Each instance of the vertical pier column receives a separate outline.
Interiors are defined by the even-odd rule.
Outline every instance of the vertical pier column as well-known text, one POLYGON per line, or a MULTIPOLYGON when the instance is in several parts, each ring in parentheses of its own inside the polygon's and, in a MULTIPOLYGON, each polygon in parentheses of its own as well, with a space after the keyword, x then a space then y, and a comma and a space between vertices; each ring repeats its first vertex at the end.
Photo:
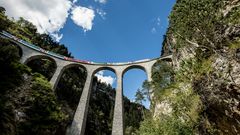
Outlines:
POLYGON ((25 63, 28 58, 26 56, 22 56, 20 60, 20 63, 25 64, 25 63))
POLYGON ((148 82, 152 81, 152 74, 150 69, 149 68, 146 72, 147 74, 147 78, 148 82))
POLYGON ((93 72, 95 71, 87 69, 87 77, 82 94, 76 111, 72 123, 67 132, 67 135, 84 135, 86 124, 88 110, 90 97, 91 89, 92 80, 93 72))
POLYGON ((26 64, 26 61, 31 57, 37 55, 42 55, 40 54, 34 50, 31 49, 23 45, 16 42, 21 49, 22 51, 22 56, 20 60, 20 61, 22 64, 26 64))
POLYGON ((118 71, 116 72, 117 78, 117 82, 116 95, 115 99, 114 114, 113 120, 112 135, 123 135, 124 130, 123 117, 124 110, 123 105, 123 94, 122 83, 123 85, 122 80, 122 71, 118 71))
POLYGON ((22 57, 20 59, 20 63, 24 64, 28 64, 26 63, 29 58, 34 56, 35 54, 29 50, 25 50, 27 49, 21 51, 24 51, 22 53, 22 57))
MULTIPOLYGON (((150 82, 152 81, 152 66, 154 65, 147 65, 149 66, 145 67, 147 76, 147 81, 150 82)), ((148 90, 149 94, 148 92, 148 97, 150 101, 150 103, 153 97, 153 90, 151 88, 148 90)))
POLYGON ((61 66, 57 64, 57 68, 55 72, 50 81, 50 82, 52 86, 53 90, 55 90, 57 86, 63 72, 63 66, 61 66))

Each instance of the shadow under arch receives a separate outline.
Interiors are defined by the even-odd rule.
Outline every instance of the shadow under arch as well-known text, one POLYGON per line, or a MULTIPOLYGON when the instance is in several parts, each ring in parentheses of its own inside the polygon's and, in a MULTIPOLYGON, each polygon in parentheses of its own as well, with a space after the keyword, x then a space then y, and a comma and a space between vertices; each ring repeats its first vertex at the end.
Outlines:
POLYGON ((28 66, 33 70, 31 71, 36 72, 42 74, 44 76, 50 81, 55 72, 57 68, 57 64, 55 60, 54 58, 53 60, 53 58, 46 55, 35 55, 30 57, 23 63, 28 66))
POLYGON ((66 133, 67 128, 72 122, 79 103, 79 101, 82 95, 83 89, 84 89, 87 77, 87 70, 85 66, 81 64, 77 63, 71 63, 67 65, 63 66, 59 75, 59 80, 56 85, 55 93, 57 97, 57 99, 62 105, 63 109, 68 116, 67 121, 64 125, 63 132, 61 133, 66 133))
MULTIPOLYGON (((52 57, 45 55, 35 55, 33 56, 32 56, 27 59, 25 59, 27 60, 23 63, 26 64, 31 61, 37 59, 48 59, 54 62, 54 63, 57 67, 57 64, 55 60, 55 59, 52 58, 52 57)), ((21 48, 21 47, 20 46, 20 48, 21 48)))
POLYGON ((63 72, 68 69, 71 68, 75 67, 79 67, 83 69, 85 72, 86 70, 86 75, 88 75, 87 70, 85 66, 79 63, 72 63, 70 64, 69 64, 63 67, 62 72, 63 72))
POLYGON ((61 100, 65 100, 72 105, 68 105, 75 111, 80 99, 82 92, 83 89, 85 85, 88 73, 86 67, 80 64, 76 63, 72 63, 63 67, 60 74, 59 75, 59 81, 57 82, 56 89, 55 91, 59 99, 60 98, 61 100))
MULTIPOLYGON (((92 83, 91 90, 91 95, 90 95, 88 111, 86 122, 85 135, 92 135, 97 134, 110 135, 112 131, 114 110, 115 102, 116 90, 113 85, 100 81, 98 77, 98 74, 101 76, 106 77, 106 74, 108 74, 107 77, 111 76, 115 74, 116 77, 116 72, 114 68, 109 66, 104 66, 98 68, 93 71, 91 85, 92 83), (104 71, 104 73, 103 74, 99 74, 100 71, 104 71)), ((117 80, 113 80, 114 82, 117 80)))

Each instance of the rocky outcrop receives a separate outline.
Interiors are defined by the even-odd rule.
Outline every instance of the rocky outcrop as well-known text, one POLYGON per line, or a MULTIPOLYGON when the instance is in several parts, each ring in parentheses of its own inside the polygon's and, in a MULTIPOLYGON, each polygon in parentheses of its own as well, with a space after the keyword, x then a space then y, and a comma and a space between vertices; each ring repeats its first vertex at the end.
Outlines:
MULTIPOLYGON (((162 56, 171 53, 173 54, 173 60, 174 78, 170 88, 155 89, 158 91, 164 91, 167 89, 168 93, 162 92, 163 96, 157 99, 153 108, 154 118, 158 119, 166 115, 171 116, 171 114, 177 112, 177 117, 188 116, 191 118, 194 115, 189 115, 189 111, 179 109, 175 103, 175 99, 182 98, 182 94, 192 92, 198 95, 200 99, 197 110, 194 105, 190 110, 195 110, 193 114, 199 118, 193 124, 197 131, 193 128, 192 130, 197 134, 205 135, 210 134, 220 134, 235 135, 240 134, 240 28, 240 23, 239 19, 240 9, 239 0, 225 1, 207 1, 202 0, 193 2, 181 0, 178 0, 173 10, 170 20, 170 25, 163 45, 162 56), (207 8, 216 10, 213 14, 210 10, 208 16, 204 17, 204 10, 209 9, 207 8), (198 16, 206 19, 198 20, 198 16), (186 17, 184 14, 190 14, 186 17), (191 16, 192 21, 189 21, 191 16)), ((184 101, 193 102, 190 100, 180 100, 183 104, 187 105, 184 101)), ((194 102, 198 102, 197 98, 194 102)))

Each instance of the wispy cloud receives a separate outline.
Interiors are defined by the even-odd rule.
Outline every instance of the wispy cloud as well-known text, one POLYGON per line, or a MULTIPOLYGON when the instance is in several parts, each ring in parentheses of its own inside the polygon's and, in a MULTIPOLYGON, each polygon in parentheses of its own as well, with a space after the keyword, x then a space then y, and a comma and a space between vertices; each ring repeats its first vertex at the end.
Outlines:
POLYGON ((155 34, 157 32, 155 27, 154 27, 151 29, 151 33, 155 34))
POLYGON ((101 9, 96 9, 97 14, 101 16, 102 19, 106 19, 105 16, 106 16, 106 12, 101 9))
POLYGON ((73 3, 76 3, 77 1, 78 0, 73 0, 73 3))
POLYGON ((152 26, 151 33, 153 34, 157 33, 159 28, 162 28, 161 23, 161 18, 160 17, 156 17, 158 18, 154 19, 153 24, 153 28, 152 26))
POLYGON ((58 42, 62 39, 63 35, 64 34, 52 33, 51 36, 58 42))
POLYGON ((107 2, 107 0, 96 0, 94 1, 102 4, 106 4, 107 2))
POLYGON ((156 24, 159 26, 161 26, 161 20, 159 16, 156 20, 156 24))

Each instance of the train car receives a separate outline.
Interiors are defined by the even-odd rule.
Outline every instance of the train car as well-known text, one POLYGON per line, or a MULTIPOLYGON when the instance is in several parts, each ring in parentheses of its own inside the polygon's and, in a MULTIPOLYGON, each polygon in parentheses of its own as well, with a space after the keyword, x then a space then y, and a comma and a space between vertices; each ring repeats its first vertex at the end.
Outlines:
POLYGON ((3 32, 1 33, 9 38, 14 40, 20 43, 33 49, 40 49, 38 48, 37 47, 30 44, 29 46, 29 43, 14 36, 5 31, 1 31, 3 32))
POLYGON ((8 38, 6 36, 1 34, 0 37, 3 38, 8 38))
POLYGON ((50 52, 44 49, 40 48, 40 51, 47 54, 56 56, 54 54, 50 53, 48 53, 50 52))
POLYGON ((9 38, 13 38, 13 35, 12 35, 5 31, 1 31, 3 32, 1 33, 9 38))
POLYGON ((80 60, 74 59, 73 59, 70 61, 81 63, 86 63, 80 60))
POLYGON ((65 56, 64 55, 64 60, 70 61, 69 60, 69 58, 65 56))
POLYGON ((42 48, 30 43, 20 39, 16 37, 5 31, 4 31, 0 32, 0 33, 6 37, 14 40, 28 47, 33 49, 47 54, 58 58, 61 59, 74 62, 87 63, 92 63, 93 65, 93 62, 91 62, 83 60, 79 60, 71 58, 66 57, 62 55, 60 55, 56 53, 49 51, 46 50, 42 48))
POLYGON ((80 60, 84 63, 88 63, 89 64, 91 62, 84 60, 80 60))
POLYGON ((35 50, 40 51, 41 48, 35 45, 29 43, 23 40, 18 40, 18 42, 26 46, 35 50))
MULTIPOLYGON (((58 54, 50 51, 45 52, 47 53, 47 54, 60 59, 66 60, 65 57, 66 56, 61 55, 58 54)), ((68 57, 66 57, 66 58, 67 58, 68 57)))

